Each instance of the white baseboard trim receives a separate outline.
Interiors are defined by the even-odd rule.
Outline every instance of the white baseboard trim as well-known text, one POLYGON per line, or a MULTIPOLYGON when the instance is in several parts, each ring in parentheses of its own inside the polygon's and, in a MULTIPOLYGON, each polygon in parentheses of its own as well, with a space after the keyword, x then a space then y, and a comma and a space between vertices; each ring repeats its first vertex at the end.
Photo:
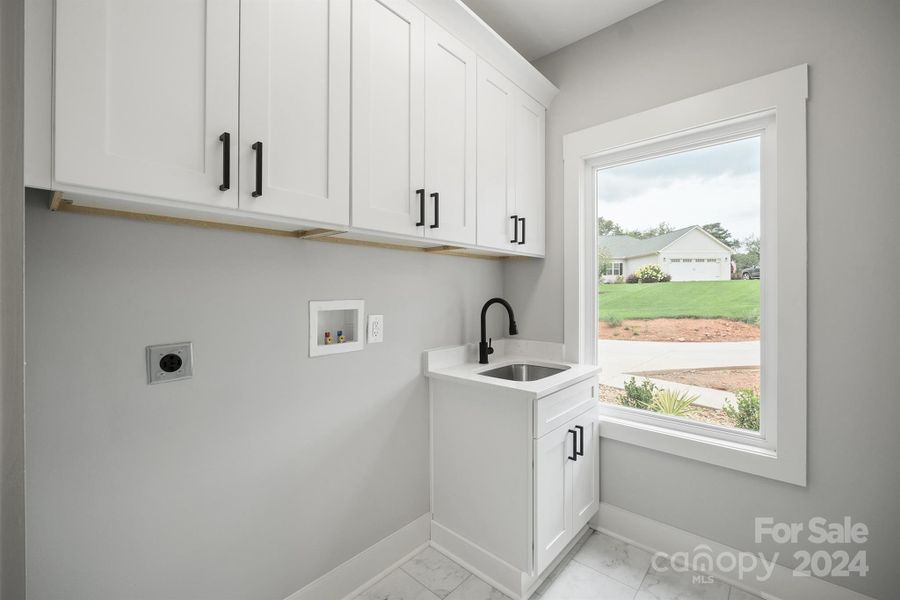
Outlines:
POLYGON ((484 549, 436 522, 431 521, 431 546, 443 553, 500 591, 514 599, 521 597, 522 577, 521 571, 484 549))
POLYGON ((523 573, 518 569, 493 554, 436 522, 431 522, 431 546, 438 550, 489 584, 514 600, 528 599, 582 538, 591 534, 591 528, 586 525, 567 545, 550 565, 538 576, 530 576, 523 573))
POLYGON ((284 600, 349 600, 405 562, 428 545, 430 538, 431 513, 427 513, 338 566, 289 596, 284 600))
MULTIPOLYGON (((705 545, 713 557, 726 553, 738 554, 739 550, 601 501, 599 512, 590 523, 597 530, 650 552, 670 556, 678 552, 690 551, 701 545, 705 545)), ((763 572, 762 567, 743 580, 736 580, 736 573, 726 573, 715 570, 708 573, 718 579, 753 594, 759 595, 767 600, 876 600, 870 597, 815 577, 794 575, 792 569, 776 564, 770 578, 765 581, 758 581, 755 576, 763 572)))

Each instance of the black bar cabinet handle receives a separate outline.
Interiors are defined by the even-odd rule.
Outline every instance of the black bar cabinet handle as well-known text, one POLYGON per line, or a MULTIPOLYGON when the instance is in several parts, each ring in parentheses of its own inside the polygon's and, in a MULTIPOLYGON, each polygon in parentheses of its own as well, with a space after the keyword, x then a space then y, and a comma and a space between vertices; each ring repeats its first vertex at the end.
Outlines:
POLYGON ((421 189, 417 189, 416 192, 419 198, 419 206, 420 214, 419 219, 415 224, 417 227, 425 225, 425 188, 421 189))
POLYGON ((518 244, 518 215, 513 215, 509 218, 513 220, 514 230, 514 239, 509 241, 511 243, 518 244))
POLYGON ((256 152, 256 172, 255 189, 251 195, 254 198, 262 196, 263 160, 263 144, 261 141, 257 141, 252 145, 252 149, 256 152))
POLYGON ((569 428, 568 433, 572 433, 573 444, 572 455, 567 457, 570 461, 577 461, 578 454, 577 451, 577 434, 575 430, 569 428))
POLYGON ((430 197, 434 199, 434 223, 429 227, 433 229, 439 227, 439 211, 440 213, 439 204, 439 192, 430 193, 430 197))
POLYGON ((576 450, 576 456, 584 456, 584 427, 580 425, 576 425, 575 428, 579 431, 580 437, 580 450, 576 450))
POLYGON ((522 231, 521 240, 517 242, 520 246, 525 244, 526 236, 526 219, 523 217, 519 219, 521 222, 522 227, 522 231))
POLYGON ((223 182, 219 187, 220 191, 226 191, 230 189, 230 132, 224 132, 219 136, 219 140, 223 142, 223 182))

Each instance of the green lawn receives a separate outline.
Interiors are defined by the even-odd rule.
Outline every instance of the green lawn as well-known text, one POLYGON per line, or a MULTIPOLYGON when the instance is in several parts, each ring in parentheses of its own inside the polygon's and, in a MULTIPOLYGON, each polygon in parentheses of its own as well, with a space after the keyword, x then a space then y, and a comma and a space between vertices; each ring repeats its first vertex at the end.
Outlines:
POLYGON ((598 292, 600 319, 605 320, 610 318, 623 319, 642 319, 679 317, 710 318, 718 317, 745 320, 755 320, 759 314, 759 280, 676 282, 641 284, 601 284, 598 292))

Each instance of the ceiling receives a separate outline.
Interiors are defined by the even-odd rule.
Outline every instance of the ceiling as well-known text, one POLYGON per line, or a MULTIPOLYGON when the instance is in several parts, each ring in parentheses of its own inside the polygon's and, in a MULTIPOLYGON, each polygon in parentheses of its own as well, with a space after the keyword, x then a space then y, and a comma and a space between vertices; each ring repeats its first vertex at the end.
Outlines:
POLYGON ((462 0, 465 4, 529 61, 533 61, 626 18, 662 0, 462 0))

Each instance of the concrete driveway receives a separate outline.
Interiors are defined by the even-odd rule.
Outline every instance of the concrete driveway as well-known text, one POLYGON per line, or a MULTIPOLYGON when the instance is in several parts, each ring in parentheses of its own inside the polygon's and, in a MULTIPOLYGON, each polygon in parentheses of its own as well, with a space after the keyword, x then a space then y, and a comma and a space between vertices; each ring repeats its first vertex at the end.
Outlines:
MULTIPOLYGON (((599 365, 603 368, 599 378, 600 384, 622 389, 625 382, 638 372, 706 368, 758 367, 760 363, 760 341, 732 342, 658 342, 611 340, 598 340, 599 365)), ((697 404, 717 409, 721 409, 727 399, 735 405, 734 393, 649 378, 654 383, 661 388, 682 391, 699 396, 697 404)))

